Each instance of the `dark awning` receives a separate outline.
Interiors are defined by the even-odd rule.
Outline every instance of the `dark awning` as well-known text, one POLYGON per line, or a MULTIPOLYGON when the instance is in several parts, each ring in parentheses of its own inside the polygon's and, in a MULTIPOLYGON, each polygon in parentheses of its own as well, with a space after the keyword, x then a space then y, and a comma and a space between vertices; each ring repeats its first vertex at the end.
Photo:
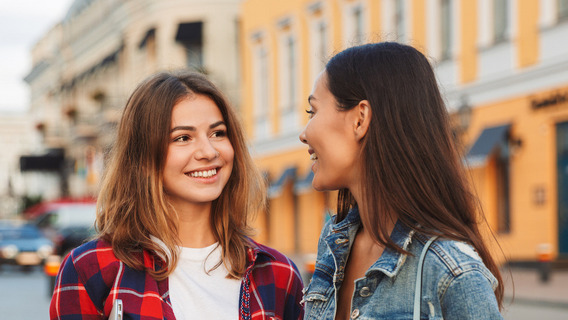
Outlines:
POLYGON ((282 192, 284 185, 289 181, 294 181, 296 176, 296 168, 294 167, 288 167, 275 182, 270 185, 268 189, 268 194, 269 198, 271 198, 278 197, 282 192))
POLYGON ((63 167, 64 161, 64 149, 50 149, 46 154, 40 155, 36 155, 20 156, 20 169, 22 172, 29 171, 59 171, 63 167))
POLYGON ((175 39, 179 42, 195 44, 196 43, 202 43, 202 28, 203 22, 191 22, 189 23, 183 23, 179 24, 175 39))
POLYGON ((300 194, 311 191, 313 190, 312 186, 312 182, 314 175, 313 170, 312 172, 311 167, 307 175, 303 178, 295 182, 294 187, 294 191, 296 194, 300 194))
POLYGON ((486 128, 485 128, 470 149, 467 155, 467 161, 469 166, 480 166, 485 164, 488 156, 498 148, 505 145, 507 142, 510 124, 486 128))

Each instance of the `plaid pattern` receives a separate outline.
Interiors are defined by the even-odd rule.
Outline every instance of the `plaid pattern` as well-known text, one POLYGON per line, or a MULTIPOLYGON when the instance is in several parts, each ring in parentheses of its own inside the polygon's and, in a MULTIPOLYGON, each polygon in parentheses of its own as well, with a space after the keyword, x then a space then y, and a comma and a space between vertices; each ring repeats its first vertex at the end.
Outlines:
MULTIPOLYGON (((145 272, 129 268, 114 256, 111 246, 103 240, 95 240, 80 246, 64 259, 58 275, 50 307, 50 318, 63 320, 88 319, 106 319, 111 311, 113 301, 117 298, 122 299, 124 307, 124 319, 146 320, 161 319, 175 320, 171 305, 167 280, 157 281, 145 272)), ((253 242, 256 246, 248 249, 247 269, 242 281, 239 308, 239 320, 276 319, 303 319, 303 308, 300 304, 303 286, 298 270, 291 260, 274 249, 253 242)), ((163 266, 163 261, 154 254, 146 251, 136 253, 143 260, 145 267, 157 270, 163 266)))

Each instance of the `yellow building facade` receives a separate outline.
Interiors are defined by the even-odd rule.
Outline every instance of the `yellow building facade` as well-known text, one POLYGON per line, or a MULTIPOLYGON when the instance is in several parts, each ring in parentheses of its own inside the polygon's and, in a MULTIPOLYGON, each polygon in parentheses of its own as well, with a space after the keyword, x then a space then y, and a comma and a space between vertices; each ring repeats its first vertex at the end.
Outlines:
POLYGON ((335 194, 317 192, 311 189, 310 163, 306 147, 297 138, 307 120, 304 110, 315 78, 333 53, 355 44, 380 41, 399 41, 416 47, 428 56, 434 67, 449 110, 455 118, 455 134, 464 151, 464 161, 488 222, 507 259, 513 261, 536 261, 542 252, 559 259, 568 254, 568 59, 568 0, 481 0, 477 1, 453 0, 244 0, 241 9, 241 37, 242 81, 241 110, 257 163, 267 174, 270 184, 269 209, 257 217, 258 239, 302 261, 308 261, 316 251, 319 234, 324 222, 334 210, 335 194))

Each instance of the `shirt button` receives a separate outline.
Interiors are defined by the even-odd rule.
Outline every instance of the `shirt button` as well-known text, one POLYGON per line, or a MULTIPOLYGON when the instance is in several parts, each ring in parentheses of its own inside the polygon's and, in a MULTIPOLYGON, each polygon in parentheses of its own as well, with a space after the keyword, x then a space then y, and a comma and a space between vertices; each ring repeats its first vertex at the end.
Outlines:
POLYGON ((370 291, 369 287, 363 287, 362 289, 361 287, 360 293, 359 293, 361 297, 367 297, 371 296, 371 289, 370 291))
POLYGON ((359 315, 359 309, 354 309, 351 315, 351 319, 356 319, 359 315))

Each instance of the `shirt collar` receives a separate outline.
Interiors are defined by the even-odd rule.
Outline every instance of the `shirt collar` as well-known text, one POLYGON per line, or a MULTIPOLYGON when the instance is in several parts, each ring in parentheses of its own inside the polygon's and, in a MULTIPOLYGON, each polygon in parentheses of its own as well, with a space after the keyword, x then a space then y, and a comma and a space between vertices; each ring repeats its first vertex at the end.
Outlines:
POLYGON ((271 253, 262 245, 249 238, 249 241, 250 245, 247 249, 247 264, 253 265, 256 261, 259 255, 264 256, 272 260, 276 260, 272 253, 271 253))

